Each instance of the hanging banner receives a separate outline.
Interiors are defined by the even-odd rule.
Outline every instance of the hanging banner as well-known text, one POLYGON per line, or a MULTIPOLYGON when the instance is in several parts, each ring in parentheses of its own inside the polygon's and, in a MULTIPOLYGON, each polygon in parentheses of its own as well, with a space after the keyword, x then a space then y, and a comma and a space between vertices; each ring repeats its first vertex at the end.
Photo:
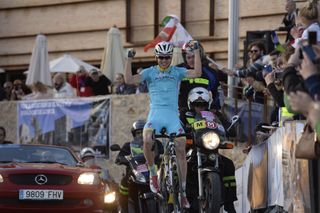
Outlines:
POLYGON ((92 147, 99 151, 103 155, 108 156, 109 138, 109 129, 110 100, 104 97, 98 98, 67 99, 58 99, 30 101, 23 101, 18 103, 17 112, 18 117, 17 120, 18 139, 21 144, 33 144, 37 143, 54 145, 67 146, 78 152, 85 147, 92 147))

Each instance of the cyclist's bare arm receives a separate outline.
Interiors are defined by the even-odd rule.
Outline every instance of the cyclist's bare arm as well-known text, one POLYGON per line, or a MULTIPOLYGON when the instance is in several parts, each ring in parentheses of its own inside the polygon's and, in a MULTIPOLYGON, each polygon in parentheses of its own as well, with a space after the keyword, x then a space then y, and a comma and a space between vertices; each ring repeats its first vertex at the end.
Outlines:
POLYGON ((195 64, 194 69, 191 69, 187 70, 187 78, 193 78, 200 77, 202 74, 202 66, 201 62, 200 53, 199 49, 195 50, 194 49, 195 57, 195 64))
POLYGON ((124 74, 125 83, 129 84, 133 84, 141 82, 140 81, 140 74, 132 75, 132 60, 134 60, 130 57, 128 57, 125 64, 125 76, 124 74))

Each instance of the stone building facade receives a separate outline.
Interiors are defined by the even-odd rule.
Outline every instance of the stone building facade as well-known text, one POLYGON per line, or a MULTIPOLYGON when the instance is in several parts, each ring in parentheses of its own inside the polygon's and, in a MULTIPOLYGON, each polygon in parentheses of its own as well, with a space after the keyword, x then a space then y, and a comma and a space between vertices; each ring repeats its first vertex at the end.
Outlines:
MULTIPOLYGON (((69 53, 83 60, 98 66, 100 65, 104 47, 106 42, 106 34, 109 28, 115 25, 121 30, 124 47, 134 47, 137 51, 137 56, 134 62, 141 65, 155 61, 151 50, 143 53, 143 46, 153 39, 158 33, 160 29, 159 24, 166 15, 173 14, 177 15, 190 34, 196 39, 201 41, 207 53, 216 60, 226 65, 227 61, 228 33, 228 15, 229 1, 224 0, 95 0, 0 0, 0 67, 10 73, 27 70, 36 35, 40 33, 47 35, 48 43, 49 59, 57 58, 65 53, 69 53)), ((258 30, 267 30, 274 29, 280 25, 284 12, 285 0, 240 0, 239 5, 239 56, 242 56, 243 42, 247 31, 258 30)), ((298 1, 298 6, 307 1, 298 1)))

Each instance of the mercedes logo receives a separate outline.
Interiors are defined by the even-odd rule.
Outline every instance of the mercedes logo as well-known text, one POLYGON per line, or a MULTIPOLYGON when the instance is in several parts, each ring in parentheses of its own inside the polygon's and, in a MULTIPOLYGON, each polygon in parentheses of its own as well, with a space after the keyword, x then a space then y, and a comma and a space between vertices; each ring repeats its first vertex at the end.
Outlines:
POLYGON ((35 182, 40 185, 42 185, 46 183, 47 183, 47 177, 45 175, 41 174, 39 176, 38 174, 35 178, 35 182))

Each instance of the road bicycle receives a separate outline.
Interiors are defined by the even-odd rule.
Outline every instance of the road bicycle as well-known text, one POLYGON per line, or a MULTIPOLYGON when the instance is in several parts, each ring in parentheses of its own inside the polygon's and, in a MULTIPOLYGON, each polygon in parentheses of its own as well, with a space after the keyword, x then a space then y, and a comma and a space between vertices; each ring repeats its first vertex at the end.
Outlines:
POLYGON ((181 205, 182 188, 180 179, 181 175, 179 166, 177 162, 175 147, 175 139, 179 137, 183 137, 187 134, 182 134, 176 135, 176 133, 171 133, 170 135, 166 134, 166 130, 164 127, 161 131, 161 134, 154 134, 155 138, 162 138, 163 140, 164 151, 161 162, 159 167, 158 176, 160 191, 159 196, 160 212, 165 213, 172 212, 176 213, 184 211, 181 205))

